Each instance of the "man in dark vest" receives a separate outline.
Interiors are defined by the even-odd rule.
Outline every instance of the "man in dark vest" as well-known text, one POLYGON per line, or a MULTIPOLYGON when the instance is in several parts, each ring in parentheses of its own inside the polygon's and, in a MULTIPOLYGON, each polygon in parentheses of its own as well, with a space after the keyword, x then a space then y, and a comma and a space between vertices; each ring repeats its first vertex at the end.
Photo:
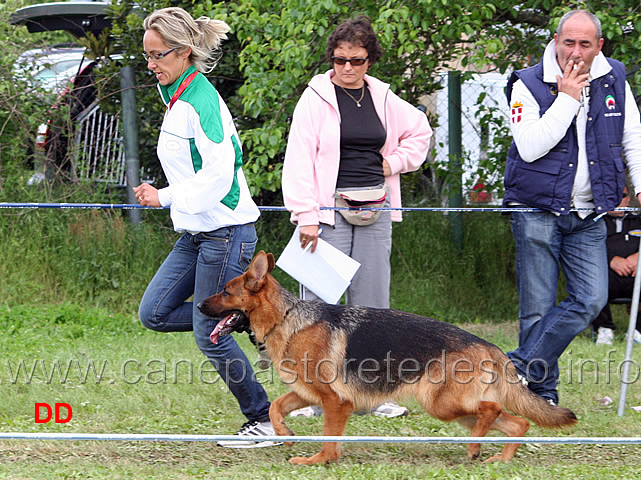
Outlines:
POLYGON ((636 191, 641 193, 641 124, 639 112, 626 78, 624 65, 601 54, 603 41, 599 19, 586 10, 574 10, 563 17, 539 64, 513 73, 507 87, 513 139, 506 165, 504 206, 531 208, 511 213, 511 225, 516 244, 516 270, 520 304, 519 310, 520 330, 518 349, 508 353, 524 383, 533 391, 553 404, 558 404, 559 357, 577 334, 587 328, 608 301, 608 266, 605 245, 606 228, 601 216, 620 204, 625 183, 626 163, 636 191), (557 286, 561 268, 566 280, 567 297, 557 305, 557 286))

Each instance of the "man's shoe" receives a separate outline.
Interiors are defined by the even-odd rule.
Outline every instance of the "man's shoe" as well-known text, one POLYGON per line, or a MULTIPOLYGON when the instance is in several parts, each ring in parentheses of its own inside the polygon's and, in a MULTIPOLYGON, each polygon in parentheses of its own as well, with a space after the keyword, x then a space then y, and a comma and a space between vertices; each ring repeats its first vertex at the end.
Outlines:
POLYGON ((388 418, 393 418, 403 416, 407 416, 409 412, 408 409, 393 402, 387 402, 377 406, 371 410, 371 414, 375 416, 383 417, 388 418))
POLYGON ((218 446, 229 448, 257 448, 274 446, 283 444, 281 442, 277 442, 261 440, 261 437, 276 435, 271 422, 267 422, 247 421, 235 435, 239 437, 247 438, 251 438, 251 441, 235 440, 222 440, 217 442, 218 446))
POLYGON ((597 345, 612 345, 614 338, 614 333, 612 329, 604 327, 599 327, 596 342, 597 345))
POLYGON ((633 336, 633 341, 636 343, 641 343, 641 333, 640 331, 635 329, 633 336))

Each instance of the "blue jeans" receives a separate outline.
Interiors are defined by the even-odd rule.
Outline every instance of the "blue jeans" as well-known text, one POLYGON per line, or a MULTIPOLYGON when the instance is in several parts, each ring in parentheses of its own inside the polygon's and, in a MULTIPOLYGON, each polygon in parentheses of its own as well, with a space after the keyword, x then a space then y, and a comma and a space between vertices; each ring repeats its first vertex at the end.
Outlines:
POLYGON ((588 327, 607 302, 608 288, 608 266, 605 241, 606 227, 602 218, 596 221, 592 218, 582 219, 574 213, 558 216, 548 212, 534 213, 514 212, 511 217, 512 230, 516 244, 516 273, 520 305, 519 309, 520 329, 518 349, 508 353, 519 373, 529 380, 529 389, 540 395, 558 402, 557 384, 559 376, 558 359, 576 335, 588 327), (557 290, 561 268, 566 279, 567 297, 557 305, 557 290))
POLYGON ((242 274, 251 261, 257 242, 254 224, 248 224, 217 229, 211 232, 182 235, 147 287, 139 308, 139 317, 145 327, 162 332, 193 331, 197 345, 210 361, 236 398, 244 415, 251 421, 267 421, 270 404, 263 387, 256 381, 252 367, 247 357, 231 335, 220 337, 217 345, 210 342, 209 336, 219 320, 203 316, 196 306, 208 296, 218 293, 228 281, 242 274), (193 295, 193 302, 187 300, 193 295))

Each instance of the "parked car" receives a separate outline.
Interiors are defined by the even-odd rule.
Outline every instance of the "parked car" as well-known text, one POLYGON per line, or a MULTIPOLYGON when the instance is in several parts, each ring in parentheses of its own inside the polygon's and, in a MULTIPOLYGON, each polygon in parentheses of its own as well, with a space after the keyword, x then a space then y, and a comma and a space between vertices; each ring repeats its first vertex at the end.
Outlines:
MULTIPOLYGON (((101 111, 98 103, 95 70, 99 63, 86 57, 84 48, 72 45, 56 45, 42 49, 30 50, 22 54, 17 65, 24 76, 47 92, 54 94, 49 118, 43 120, 34 136, 34 174, 29 181, 30 184, 38 183, 47 178, 58 178, 75 180, 84 179, 116 186, 124 186, 126 182, 125 158, 121 135, 119 131, 119 117, 101 111)), ((25 25, 30 32, 53 30, 65 30, 79 37, 89 32, 97 34, 110 25, 106 12, 109 1, 72 1, 58 2, 28 6, 20 9, 10 18, 10 23, 25 25)))
POLYGON ((41 88, 48 92, 55 93, 61 93, 72 79, 87 62, 85 56, 85 48, 72 43, 65 43, 28 50, 22 53, 19 57, 14 67, 16 76, 35 88, 41 88))

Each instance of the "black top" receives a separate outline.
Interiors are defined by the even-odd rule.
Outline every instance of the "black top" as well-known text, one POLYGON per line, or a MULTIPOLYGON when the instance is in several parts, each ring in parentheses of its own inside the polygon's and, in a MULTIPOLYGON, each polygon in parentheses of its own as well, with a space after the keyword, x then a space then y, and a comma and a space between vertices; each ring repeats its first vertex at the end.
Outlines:
POLYGON ((384 183, 382 164, 383 157, 380 151, 386 141, 386 132, 375 110, 369 90, 366 83, 364 89, 344 89, 335 85, 336 92, 341 119, 340 159, 337 188, 362 187, 376 186, 384 183), (360 99, 364 92, 359 108, 356 101, 360 99))
POLYGON ((617 217, 605 214, 604 219, 606 223, 607 231, 607 237, 606 242, 607 248, 608 264, 614 256, 627 257, 635 253, 639 252, 639 246, 640 238, 629 234, 630 230, 637 230, 641 229, 641 216, 634 214, 627 213, 622 217, 617 217), (617 232, 617 220, 620 219, 622 223, 620 232, 617 232))

